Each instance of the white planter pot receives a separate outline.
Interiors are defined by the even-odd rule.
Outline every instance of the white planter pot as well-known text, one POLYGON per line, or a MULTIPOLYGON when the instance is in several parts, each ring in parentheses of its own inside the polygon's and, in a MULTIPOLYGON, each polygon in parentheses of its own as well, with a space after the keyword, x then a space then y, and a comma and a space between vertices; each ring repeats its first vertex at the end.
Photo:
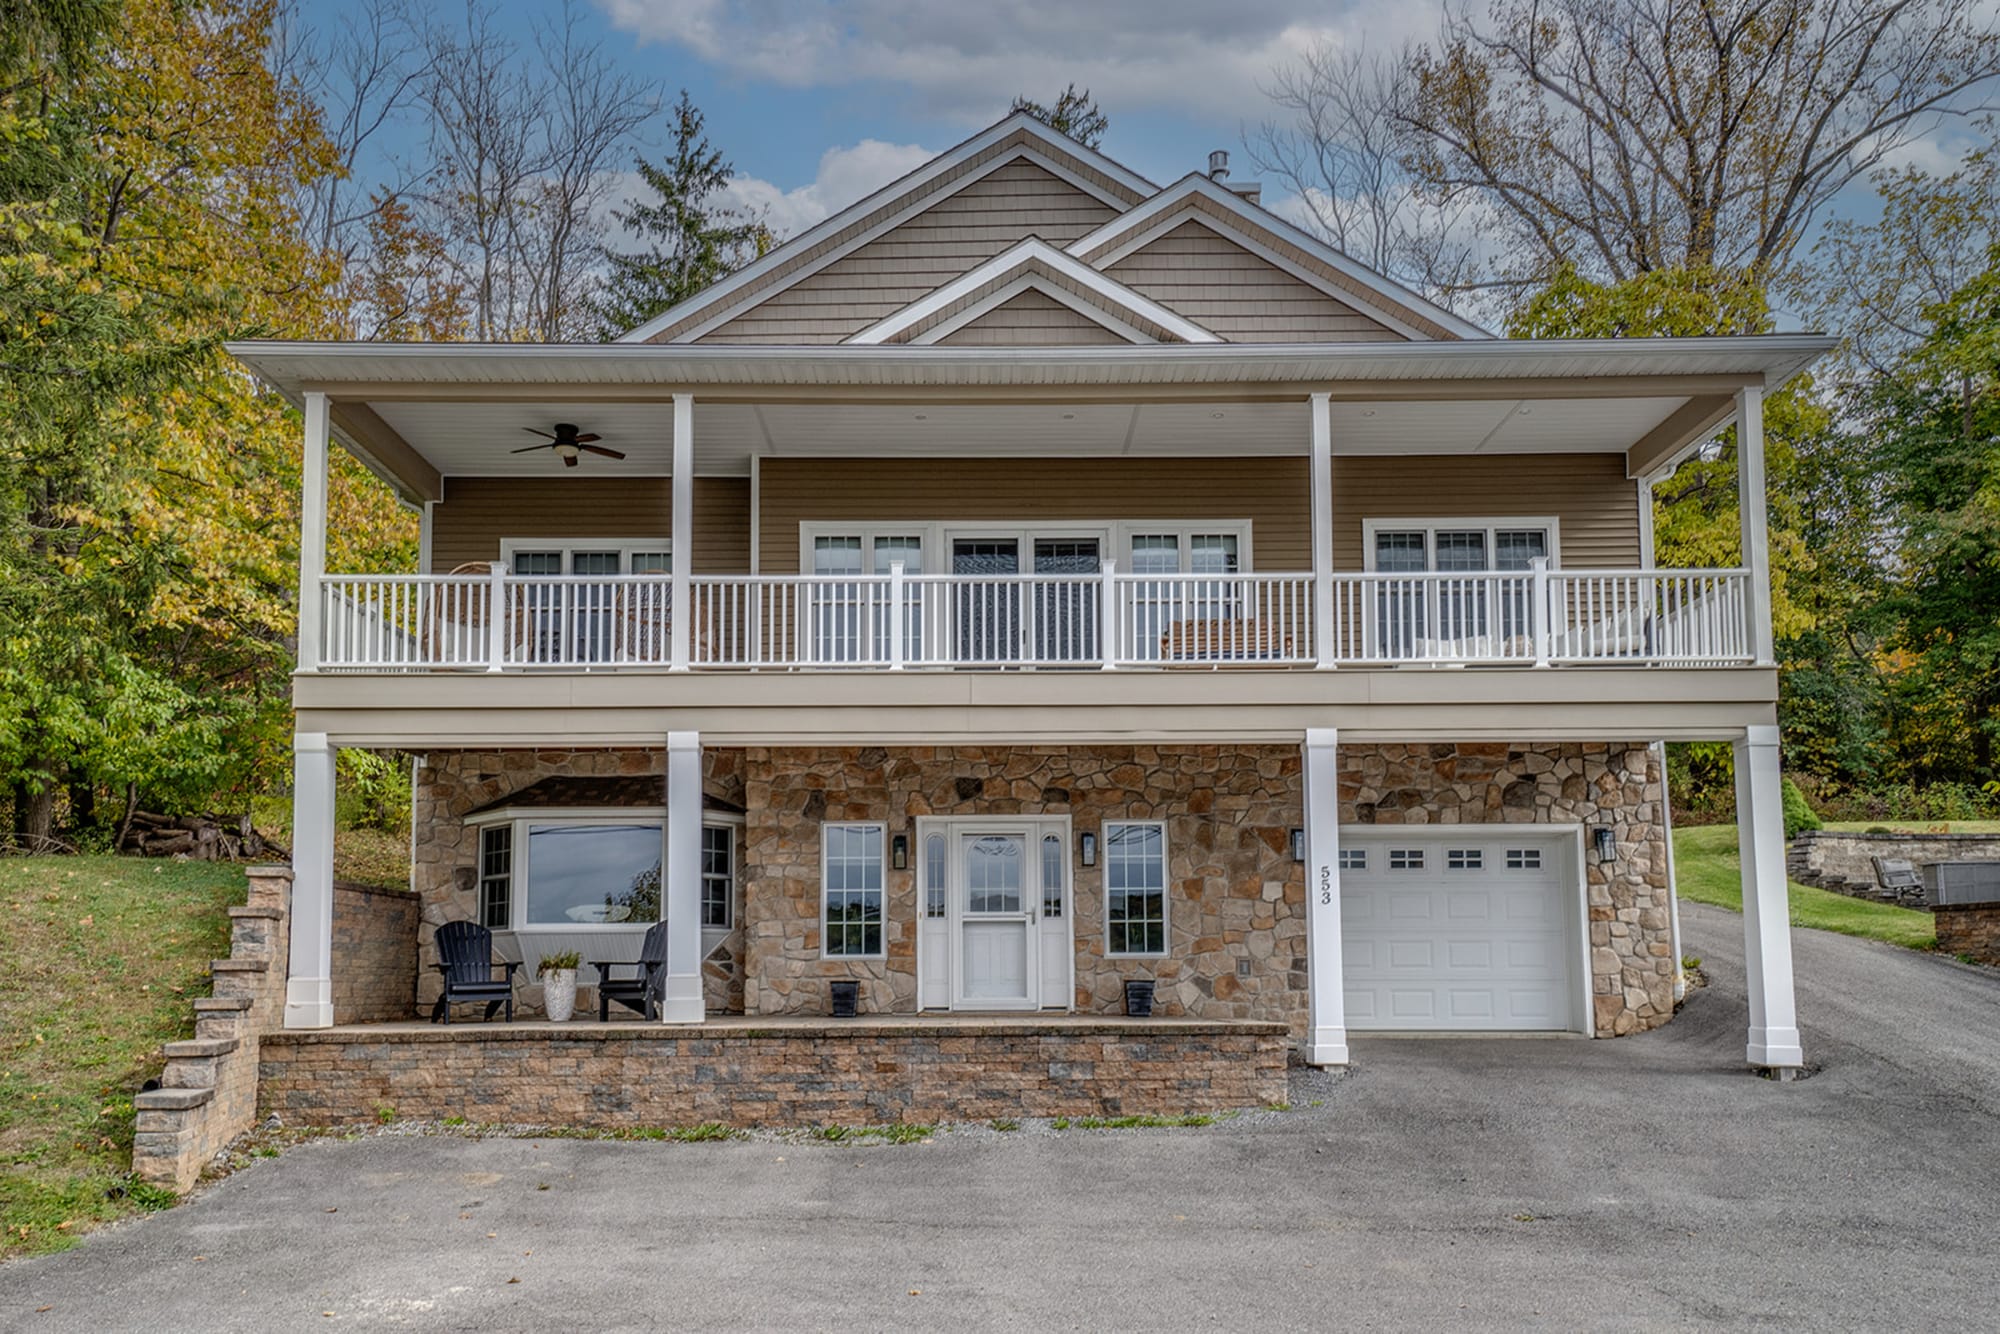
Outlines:
POLYGON ((576 997, 576 970, 566 969, 545 974, 542 978, 544 1007, 547 1018, 553 1022, 567 1022, 574 1013, 576 997))

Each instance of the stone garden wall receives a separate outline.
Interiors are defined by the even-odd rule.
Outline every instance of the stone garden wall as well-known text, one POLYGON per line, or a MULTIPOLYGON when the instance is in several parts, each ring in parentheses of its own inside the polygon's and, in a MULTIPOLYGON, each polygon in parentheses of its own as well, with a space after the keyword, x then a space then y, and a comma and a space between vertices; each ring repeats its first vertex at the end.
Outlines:
MULTIPOLYGON (((1296 746, 1160 746, 1127 747, 751 748, 743 753, 747 808, 745 1012, 823 1014, 830 979, 858 979, 863 1012, 912 1014, 916 1007, 916 869, 887 872, 886 959, 861 961, 820 957, 820 827, 826 821, 879 820, 914 839, 916 816, 994 814, 1069 815, 1078 833, 1110 819, 1163 819, 1168 825, 1171 956, 1117 960, 1105 957, 1100 871, 1071 863, 1078 1012, 1119 1013, 1124 979, 1147 976, 1159 981, 1158 1013, 1201 1019, 1277 1019, 1302 1032, 1306 1019, 1303 869, 1288 855, 1288 832, 1302 822, 1302 787, 1296 746)), ((1586 858, 1595 1026, 1605 1037, 1651 1028, 1671 1017, 1673 974, 1660 775, 1652 751, 1640 742, 1533 744, 1354 745, 1340 747, 1341 820, 1348 824, 1556 823, 1612 826, 1620 854, 1610 865, 1586 858)))
POLYGON ((2000 903, 1978 904, 1940 907, 1933 910, 1938 950, 1944 953, 1960 956, 1989 965, 2000 965, 2000 903))
POLYGON ((334 961, 331 988, 335 1023, 369 1023, 408 1019, 414 1008, 420 899, 412 891, 339 882, 334 886, 331 957, 334 961))
MULTIPOLYGON (((413 887, 422 904, 418 932, 417 1012, 426 1014, 439 993, 433 941, 436 927, 450 920, 477 920, 478 832, 463 823, 465 815, 549 777, 665 776, 665 750, 625 749, 430 751, 415 781, 413 887)), ((741 1013, 743 1002, 741 914, 734 930, 704 964, 706 1006, 711 1013, 741 1013)), ((741 751, 711 748, 703 751, 706 795, 742 805, 741 751)), ((540 1013, 540 986, 523 970, 518 979, 516 1014, 532 1017, 540 1013)), ((595 1013, 595 977, 579 976, 578 1014, 595 1013)), ((342 965, 337 951, 333 967, 337 977, 342 965)))
POLYGON ((1919 868, 1926 862, 1953 861, 1980 861, 2000 859, 2000 835, 1903 833, 1875 834, 1848 831, 1818 830, 1800 832, 1788 847, 1788 875, 1795 881, 1846 895, 1920 908, 1926 903, 1922 887, 1903 891, 1885 890, 1879 884, 1871 858, 1907 860, 1919 868))

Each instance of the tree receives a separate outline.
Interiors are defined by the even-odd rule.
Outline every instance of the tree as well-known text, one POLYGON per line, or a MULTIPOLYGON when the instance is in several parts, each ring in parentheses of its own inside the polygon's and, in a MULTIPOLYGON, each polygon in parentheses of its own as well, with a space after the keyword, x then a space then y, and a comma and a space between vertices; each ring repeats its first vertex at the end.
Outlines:
MULTIPOLYGON (((1469 7, 1449 9, 1435 41, 1408 52, 1402 70, 1362 112, 1333 122, 1344 134, 1375 116, 1396 126, 1402 163, 1433 203, 1456 202, 1479 211, 1486 279, 1530 288, 1560 265, 1611 282, 1664 269, 1734 271, 1766 281, 1781 271, 1835 195, 1950 117, 1971 113, 2000 68, 2000 37, 1980 0, 1494 0, 1482 15, 1469 7)), ((1305 116, 1295 129, 1309 141, 1325 132, 1305 116)), ((1328 194, 1343 194, 1338 173, 1325 183, 1328 194)), ((1314 87, 1310 66, 1289 72, 1314 87)))
POLYGON ((1087 148, 1097 149, 1110 124, 1087 88, 1080 91, 1073 81, 1057 96, 1052 105, 1045 105, 1017 95, 1011 110, 1025 112, 1087 148))
POLYGON ((641 158, 635 168, 654 198, 628 200, 624 210, 613 213, 625 232, 647 243, 643 249, 627 252, 607 248, 604 255, 609 272, 595 308, 600 335, 611 338, 644 324, 662 312, 696 294, 770 249, 775 240, 763 221, 722 204, 718 198, 733 176, 733 167, 706 137, 704 117, 684 89, 673 109, 673 134, 670 155, 657 164, 641 158))

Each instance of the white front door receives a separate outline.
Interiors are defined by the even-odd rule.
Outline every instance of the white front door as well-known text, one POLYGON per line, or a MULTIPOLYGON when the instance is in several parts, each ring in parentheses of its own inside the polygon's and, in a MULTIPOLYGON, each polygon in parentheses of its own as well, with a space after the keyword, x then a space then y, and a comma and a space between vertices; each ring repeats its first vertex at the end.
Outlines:
POLYGON ((922 1009, 994 1010, 1067 1009, 1072 1001, 1068 876, 1068 830, 1066 821, 987 817, 919 820, 920 872, 918 960, 922 1009))

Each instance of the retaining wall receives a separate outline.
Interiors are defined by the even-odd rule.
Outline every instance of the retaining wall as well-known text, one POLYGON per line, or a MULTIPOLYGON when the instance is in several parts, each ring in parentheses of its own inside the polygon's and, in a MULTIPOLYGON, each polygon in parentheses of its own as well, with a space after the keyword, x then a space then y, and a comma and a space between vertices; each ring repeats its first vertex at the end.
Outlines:
POLYGON ((1925 862, 2000 860, 2000 835, 1907 833, 1875 834, 1847 831, 1818 830, 1801 832, 1790 844, 1787 858, 1788 874, 1795 881, 1845 895, 1914 907, 1924 907, 1924 893, 1921 887, 1901 892, 1881 889, 1870 857, 1907 860, 1920 868, 1925 862))

